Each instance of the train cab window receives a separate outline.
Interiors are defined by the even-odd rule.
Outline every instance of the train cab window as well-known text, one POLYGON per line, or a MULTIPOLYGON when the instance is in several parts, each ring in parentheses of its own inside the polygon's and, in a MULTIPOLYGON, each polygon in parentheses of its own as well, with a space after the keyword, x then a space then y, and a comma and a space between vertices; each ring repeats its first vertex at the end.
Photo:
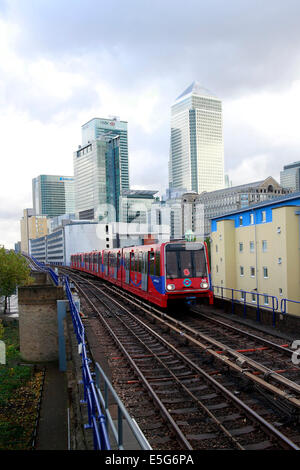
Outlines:
POLYGON ((167 278, 171 279, 189 277, 203 277, 207 276, 206 261, 204 249, 203 245, 198 243, 188 245, 180 243, 181 244, 171 244, 166 246, 166 270, 167 278))
POLYGON ((121 261, 121 254, 119 251, 117 254, 117 269, 121 268, 120 267, 121 261))
POLYGON ((167 278, 172 279, 177 278, 178 276, 178 264, 177 255, 176 251, 169 251, 167 252, 166 261, 166 270, 167 278))
POLYGON ((150 265, 149 269, 150 275, 155 275, 155 255, 154 251, 151 251, 149 255, 149 261, 150 265))

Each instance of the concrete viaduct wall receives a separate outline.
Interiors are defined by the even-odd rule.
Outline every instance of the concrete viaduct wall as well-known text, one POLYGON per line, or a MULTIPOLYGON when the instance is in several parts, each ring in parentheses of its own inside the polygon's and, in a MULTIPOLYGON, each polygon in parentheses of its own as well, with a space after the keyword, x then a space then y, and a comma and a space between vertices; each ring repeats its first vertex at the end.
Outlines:
POLYGON ((50 278, 46 273, 32 272, 30 276, 34 278, 34 284, 27 286, 18 288, 19 318, 20 348, 20 352, 23 359, 27 361, 42 362, 54 361, 58 359, 58 335, 57 312, 57 300, 64 300, 64 292, 63 288, 54 286, 50 278))

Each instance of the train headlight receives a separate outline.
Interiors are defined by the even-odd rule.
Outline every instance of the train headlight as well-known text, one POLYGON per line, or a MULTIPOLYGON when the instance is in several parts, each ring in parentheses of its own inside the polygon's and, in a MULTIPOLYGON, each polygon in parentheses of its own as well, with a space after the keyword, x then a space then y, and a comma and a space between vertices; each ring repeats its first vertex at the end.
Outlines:
POLYGON ((204 289, 207 289, 208 287, 208 283, 206 282, 201 282, 200 287, 204 289))
POLYGON ((167 290, 169 290, 170 291, 175 289, 175 285, 173 284, 168 284, 167 286, 167 290))

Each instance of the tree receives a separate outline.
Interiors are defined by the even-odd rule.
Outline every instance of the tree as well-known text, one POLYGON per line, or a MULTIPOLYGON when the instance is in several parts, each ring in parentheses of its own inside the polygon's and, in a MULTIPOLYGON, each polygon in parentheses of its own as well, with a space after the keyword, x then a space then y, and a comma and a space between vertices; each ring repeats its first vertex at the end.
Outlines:
POLYGON ((4 314, 7 310, 7 301, 8 297, 12 295, 15 291, 17 286, 22 285, 27 285, 31 284, 33 280, 30 276, 30 269, 24 257, 20 254, 16 253, 12 250, 9 251, 2 247, 0 249, 0 296, 4 296, 5 300, 4 307, 4 314))
POLYGON ((207 245, 208 254, 210 267, 211 267, 211 241, 210 237, 207 237, 205 240, 205 241, 207 245))

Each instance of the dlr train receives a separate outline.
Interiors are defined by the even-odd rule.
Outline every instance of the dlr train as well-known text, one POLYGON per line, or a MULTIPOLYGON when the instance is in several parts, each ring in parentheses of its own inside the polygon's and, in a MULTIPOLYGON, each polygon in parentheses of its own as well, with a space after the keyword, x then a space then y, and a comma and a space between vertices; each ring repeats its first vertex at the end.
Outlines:
POLYGON ((200 298, 207 298, 209 303, 213 305, 213 296, 207 247, 206 243, 199 242, 177 241, 149 245, 133 246, 124 248, 108 249, 71 255, 71 268, 89 273, 115 284, 153 304, 166 308, 174 302, 183 301, 189 304, 200 298))

